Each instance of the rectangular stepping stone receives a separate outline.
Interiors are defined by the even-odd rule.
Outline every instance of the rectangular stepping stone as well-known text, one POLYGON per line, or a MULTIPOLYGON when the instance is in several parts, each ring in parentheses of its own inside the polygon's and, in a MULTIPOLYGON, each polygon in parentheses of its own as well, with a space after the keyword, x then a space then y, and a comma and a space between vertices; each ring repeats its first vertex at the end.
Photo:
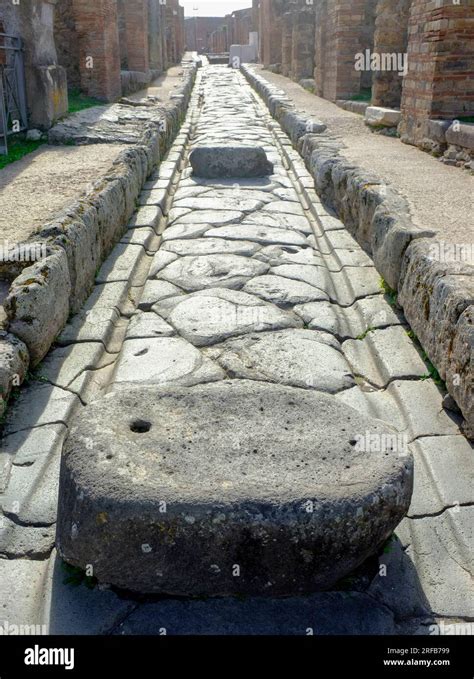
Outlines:
POLYGON ((195 147, 190 155, 190 162, 195 176, 210 178, 238 177, 238 178, 261 177, 273 174, 273 165, 268 160, 264 150, 258 146, 234 146, 230 145, 219 145, 195 147))

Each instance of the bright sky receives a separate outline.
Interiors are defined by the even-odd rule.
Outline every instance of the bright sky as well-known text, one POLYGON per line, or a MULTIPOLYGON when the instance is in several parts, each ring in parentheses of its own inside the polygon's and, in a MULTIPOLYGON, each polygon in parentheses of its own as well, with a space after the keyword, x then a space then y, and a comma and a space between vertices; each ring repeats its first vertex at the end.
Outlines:
POLYGON ((185 14, 187 17, 198 16, 206 16, 213 17, 224 16, 236 10, 250 8, 252 4, 251 0, 180 0, 180 4, 185 8, 185 14), (197 12, 193 11, 195 7, 199 8, 197 12))

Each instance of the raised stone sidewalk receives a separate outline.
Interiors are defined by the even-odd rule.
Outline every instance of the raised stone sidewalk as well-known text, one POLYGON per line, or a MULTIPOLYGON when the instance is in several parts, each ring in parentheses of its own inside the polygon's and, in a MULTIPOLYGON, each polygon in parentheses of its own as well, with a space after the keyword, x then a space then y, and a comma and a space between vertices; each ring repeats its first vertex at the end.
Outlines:
POLYGON ((373 258, 375 266, 386 282, 398 295, 398 300, 412 329, 461 410, 465 420, 463 430, 469 438, 474 438, 474 400, 472 395, 474 339, 472 320, 474 309, 474 253, 472 211, 474 179, 471 174, 443 165, 428 155, 393 139, 374 134, 365 127, 361 118, 307 92, 287 79, 255 67, 243 66, 244 73, 266 102, 273 116, 282 124, 312 175, 319 197, 332 207, 358 242, 373 258))

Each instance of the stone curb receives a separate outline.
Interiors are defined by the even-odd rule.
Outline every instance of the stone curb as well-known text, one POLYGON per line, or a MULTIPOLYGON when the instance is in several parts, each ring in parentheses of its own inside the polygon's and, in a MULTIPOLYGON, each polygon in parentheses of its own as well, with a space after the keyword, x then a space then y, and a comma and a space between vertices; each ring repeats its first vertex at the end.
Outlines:
MULTIPOLYGON (((84 198, 79 199, 61 212, 55 220, 49 223, 30 239, 33 243, 47 245, 47 256, 26 268, 12 280, 10 291, 4 305, 8 319, 8 331, 26 345, 32 367, 37 365, 46 354, 65 325, 70 314, 78 312, 93 288, 97 270, 127 230, 127 225, 136 208, 136 202, 145 183, 171 147, 183 120, 195 81, 197 66, 193 61, 185 58, 182 62, 183 70, 182 84, 176 89, 165 115, 166 125, 164 133, 153 123, 146 124, 139 142, 120 153, 107 174, 98 180, 84 198)), ((3 357, 3 350, 0 354, 0 370, 3 381, 10 384, 12 360, 3 357), (9 371, 10 377, 3 379, 4 371, 9 371)))
MULTIPOLYGON (((407 319, 429 357, 446 383, 449 392, 457 402, 466 420, 465 432, 468 437, 474 436, 474 408, 472 399, 474 336, 472 328, 473 304, 473 265, 467 264, 461 265, 463 275, 459 275, 459 262, 440 263, 444 244, 435 240, 435 232, 417 228, 412 222, 407 201, 381 179, 345 159, 341 145, 327 133, 324 124, 294 109, 294 105, 283 91, 268 82, 247 65, 241 65, 241 71, 266 104, 272 115, 281 125, 302 157, 313 179, 319 198, 333 209, 359 243, 372 257, 377 270, 392 289, 400 293, 399 300, 407 319), (444 339, 441 346, 436 336, 440 326, 444 339), (425 312, 420 314, 420 300, 424 304, 425 312)), ((311 191, 305 191, 311 207, 311 191)))

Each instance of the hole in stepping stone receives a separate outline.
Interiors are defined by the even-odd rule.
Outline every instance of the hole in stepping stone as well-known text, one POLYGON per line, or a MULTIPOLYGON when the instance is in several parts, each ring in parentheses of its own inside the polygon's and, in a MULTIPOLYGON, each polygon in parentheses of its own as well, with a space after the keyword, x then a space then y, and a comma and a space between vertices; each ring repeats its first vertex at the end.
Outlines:
POLYGON ((145 348, 140 351, 134 354, 134 356, 142 356, 148 353, 149 349, 147 348, 145 348))
POLYGON ((151 427, 152 426, 150 422, 142 420, 134 420, 130 425, 130 430, 135 433, 146 433, 150 431, 151 427))

